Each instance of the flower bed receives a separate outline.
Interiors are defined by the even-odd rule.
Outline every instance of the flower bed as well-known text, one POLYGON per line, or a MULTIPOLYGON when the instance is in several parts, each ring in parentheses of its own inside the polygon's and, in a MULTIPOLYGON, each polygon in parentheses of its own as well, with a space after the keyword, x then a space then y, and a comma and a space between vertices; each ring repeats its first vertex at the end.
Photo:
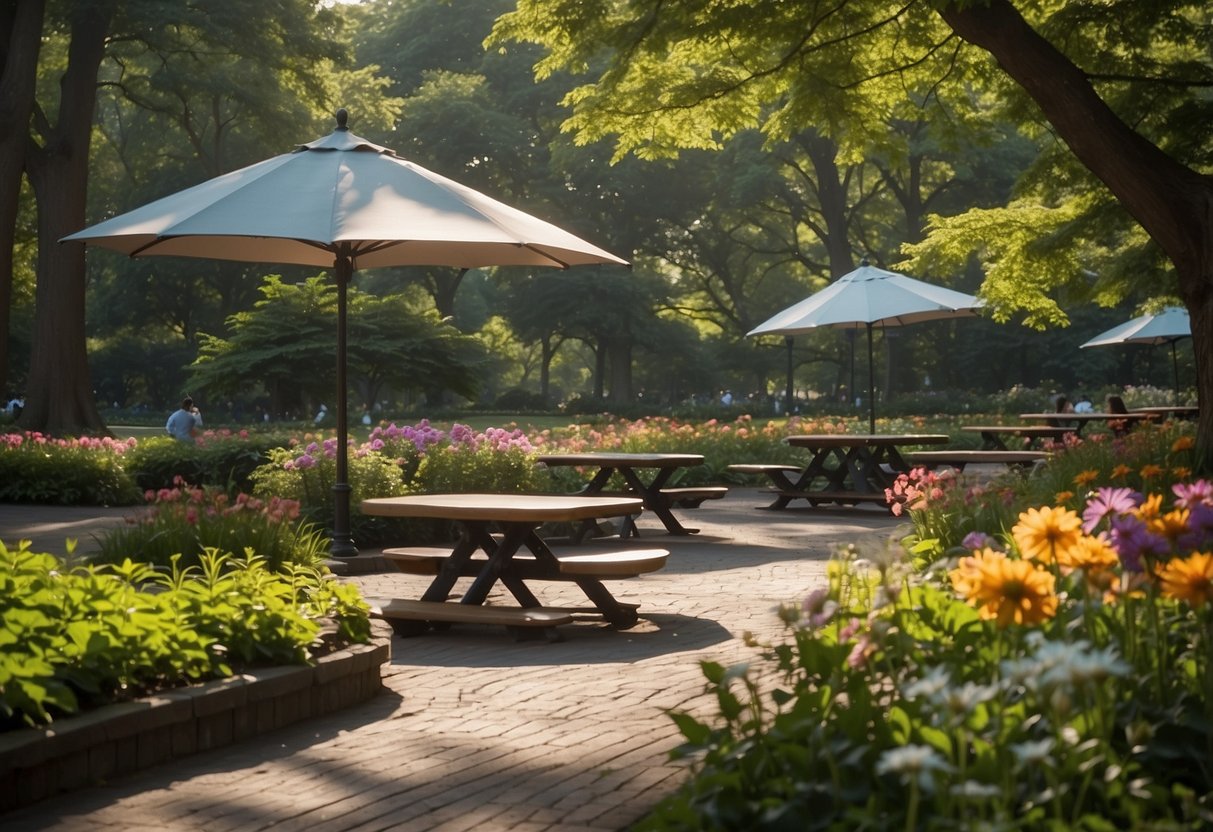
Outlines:
POLYGON ((718 714, 711 721, 682 712, 672 714, 686 741, 678 752, 694 757, 693 778, 636 828, 667 829, 1203 829, 1213 826, 1213 486, 1208 481, 1173 482, 1189 448, 1164 433, 1064 450, 1050 477, 1073 469, 1067 482, 1082 491, 1063 495, 1060 504, 1034 503, 1030 496, 1057 480, 1007 477, 986 483, 918 470, 889 491, 915 532, 901 544, 861 552, 844 546, 830 567, 830 584, 782 611, 788 634, 782 642, 756 644, 756 661, 728 668, 712 662, 702 663, 718 714), (1084 470, 1115 472, 1121 464, 1120 483, 1073 483, 1084 470), (1134 456, 1143 447, 1158 455, 1152 462, 1134 456))

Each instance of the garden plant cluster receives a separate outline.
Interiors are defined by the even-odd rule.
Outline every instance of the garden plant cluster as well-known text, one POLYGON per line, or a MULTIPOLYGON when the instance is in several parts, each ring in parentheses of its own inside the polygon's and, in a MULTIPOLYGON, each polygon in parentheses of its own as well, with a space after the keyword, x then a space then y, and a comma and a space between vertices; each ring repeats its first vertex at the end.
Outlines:
POLYGON ((677 754, 694 758, 694 777, 641 824, 643 829, 1199 830, 1213 825, 1213 486, 1190 478, 1191 437, 1187 428, 1171 425, 1134 431, 1123 437, 1070 442, 1034 477, 1009 476, 985 483, 920 469, 900 478, 887 497, 912 522, 913 534, 876 552, 843 547, 830 567, 830 585, 781 610, 788 634, 781 643, 757 644, 754 662, 729 667, 705 661, 702 668, 719 713, 706 722, 681 711, 672 714, 686 741, 677 754))
MULTIPOLYGON (((739 666, 701 665, 719 713, 711 721, 672 711, 686 742, 677 753, 693 758, 692 778, 641 824, 646 829, 1203 829, 1213 821, 1213 484, 1193 477, 1191 426, 1171 423, 1061 443, 1045 466, 988 480, 921 470, 902 476, 886 494, 894 512, 906 517, 912 533, 878 551, 839 550, 828 585, 781 609, 787 636, 779 643, 751 643, 755 659, 739 666)), ((172 453, 216 479, 200 486, 179 477, 146 491, 144 515, 106 540, 105 564, 69 567, 19 548, 6 554, 7 599, 31 597, 34 610, 5 609, 4 702, 10 720, 44 720, 93 698, 118 697, 262 658, 296 658, 324 615, 249 619, 244 630, 191 623, 190 635, 176 635, 184 603, 194 612, 249 614, 214 589, 218 582, 241 580, 244 592, 315 597, 352 639, 366 632, 365 608, 318 567, 336 467, 334 438, 305 432, 260 451, 267 438, 211 434, 194 449, 155 439, 138 443, 57 442, 10 435, 0 456, 4 471, 60 464, 95 468, 145 484, 152 468, 167 477, 172 453), (57 643, 48 634, 71 599, 79 618, 57 643), (113 614, 149 583, 157 588, 125 623, 113 614), (53 656, 77 661, 68 671, 53 666, 53 656), (168 644, 169 631, 191 644, 168 644)), ((784 435, 852 430, 845 420, 758 422, 745 417, 693 424, 666 418, 615 420, 528 435, 517 428, 384 424, 349 446, 352 505, 367 497, 430 491, 572 491, 583 481, 575 470, 542 468, 535 461, 541 452, 606 450, 701 453, 708 462, 684 484, 730 481, 726 467, 735 461, 795 461, 784 435)), ((356 534, 435 536, 445 529, 374 528, 366 517, 356 534)), ((907 418, 880 429, 923 432, 924 420, 907 418)))

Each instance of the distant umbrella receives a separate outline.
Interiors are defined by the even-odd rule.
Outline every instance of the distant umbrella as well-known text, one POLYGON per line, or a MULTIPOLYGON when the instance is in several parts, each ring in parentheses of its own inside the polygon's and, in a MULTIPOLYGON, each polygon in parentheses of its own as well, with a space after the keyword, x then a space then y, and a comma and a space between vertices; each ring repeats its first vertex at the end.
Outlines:
POLYGON ((1176 343, 1182 339, 1191 337, 1190 317, 1186 307, 1166 307, 1159 313, 1140 316, 1106 331, 1082 344, 1080 348, 1127 344, 1170 345, 1173 368, 1175 404, 1179 405, 1179 382, 1176 352, 1176 343))
POLYGON ((868 394, 870 430, 875 433, 872 327, 878 324, 884 327, 897 326, 939 319, 973 316, 982 303, 978 298, 869 265, 865 259, 858 268, 844 275, 824 289, 777 314, 750 331, 747 335, 777 334, 792 336, 823 327, 851 329, 867 328, 868 343, 869 385, 868 394))
POLYGON ((332 554, 346 556, 358 553, 350 535, 347 433, 346 304, 348 284, 355 269, 409 265, 453 266, 465 269, 493 265, 546 266, 560 268, 586 264, 628 264, 623 260, 561 229, 403 159, 394 152, 348 132, 346 110, 338 110, 335 132, 286 153, 223 175, 63 238, 113 249, 133 257, 160 255, 332 267, 338 289, 337 366, 337 463, 332 554))

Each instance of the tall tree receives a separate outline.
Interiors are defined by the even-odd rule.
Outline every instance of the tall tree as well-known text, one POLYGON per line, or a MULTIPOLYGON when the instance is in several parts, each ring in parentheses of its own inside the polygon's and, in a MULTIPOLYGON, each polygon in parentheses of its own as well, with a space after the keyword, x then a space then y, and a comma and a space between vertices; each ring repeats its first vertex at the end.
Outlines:
POLYGON ((494 41, 536 41, 549 50, 536 66, 540 78, 562 69, 583 73, 606 64, 590 83, 575 89, 565 100, 574 110, 566 125, 586 142, 617 135, 617 156, 632 152, 651 157, 689 147, 712 148, 739 130, 758 125, 777 140, 811 125, 838 143, 842 159, 860 157, 884 147, 891 118, 907 118, 931 96, 999 90, 999 77, 984 56, 987 52, 1027 95, 1083 165, 1102 181, 1170 259, 1192 319, 1201 410, 1198 450, 1207 467, 1213 460, 1213 180, 1200 166, 1207 163, 1208 90, 1213 84, 1213 65, 1207 47, 1213 33, 1213 10, 1198 0, 1172 0, 1164 4, 1075 2, 1033 7, 1033 24, 1008 0, 913 2, 896 8, 871 0, 824 6, 764 0, 731 6, 700 0, 671 4, 656 0, 564 2, 560 0, 519 0, 517 10, 499 20, 494 41), (1150 110, 1131 122, 1111 106, 1133 100, 1150 110), (961 39, 986 51, 966 49, 961 39))
POLYGON ((28 137, 27 129, 34 102, 45 0, 21 0, 15 3, 6 3, 0 10, 0 391, 8 390, 10 313, 14 296, 14 252, 16 244, 16 230, 28 137))

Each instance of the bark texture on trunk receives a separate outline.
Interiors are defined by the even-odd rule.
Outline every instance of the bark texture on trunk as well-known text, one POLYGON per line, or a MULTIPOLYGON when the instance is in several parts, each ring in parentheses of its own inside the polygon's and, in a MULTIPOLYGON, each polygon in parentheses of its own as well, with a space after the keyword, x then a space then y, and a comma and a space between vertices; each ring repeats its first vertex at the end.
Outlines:
POLYGON ((1014 81, 1024 88, 1072 151, 1109 189, 1166 254, 1176 268, 1180 293, 1190 313, 1196 366, 1198 402, 1201 406, 1198 428, 1198 466, 1203 473, 1213 470, 1213 315, 1213 178, 1184 166, 1125 124, 1102 100, 1081 69, 1032 29, 1008 0, 990 0, 985 4, 944 7, 939 14, 961 38, 989 52, 1014 81))
POLYGON ((43 118, 35 118, 43 144, 28 151, 26 167, 38 204, 39 255, 35 321, 29 385, 21 426, 56 434, 101 433, 107 431, 94 401, 85 345, 85 275, 84 246, 79 243, 59 244, 58 240, 84 226, 90 142, 98 71, 104 52, 107 32, 113 13, 113 1, 83 4, 73 10, 67 69, 61 79, 58 121, 52 125, 43 118))
POLYGON ((0 14, 0 121, 0 393, 7 392, 10 368, 8 346, 13 295, 13 252, 30 119, 35 96, 37 69, 45 4, 43 0, 20 0, 15 7, 0 14))

